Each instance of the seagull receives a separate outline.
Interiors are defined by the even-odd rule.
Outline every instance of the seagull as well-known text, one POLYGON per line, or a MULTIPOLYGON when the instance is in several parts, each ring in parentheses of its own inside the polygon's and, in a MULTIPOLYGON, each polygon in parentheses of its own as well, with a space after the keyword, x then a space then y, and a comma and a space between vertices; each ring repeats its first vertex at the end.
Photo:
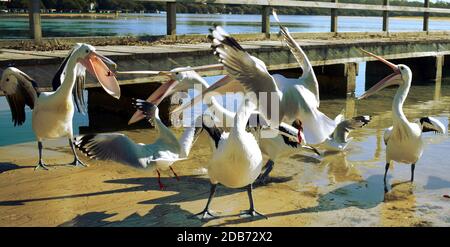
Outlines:
POLYGON ((412 73, 410 69, 407 65, 401 64, 397 65, 392 63, 381 57, 369 52, 362 50, 365 53, 373 57, 382 62, 392 69, 394 72, 383 79, 361 95, 358 99, 364 99, 387 87, 395 85, 399 86, 393 100, 392 109, 393 125, 384 131, 384 141, 386 145, 386 161, 384 179, 385 192, 387 192, 387 174, 391 163, 394 161, 402 163, 411 164, 411 176, 410 181, 414 182, 414 174, 415 166, 417 162, 423 154, 424 145, 422 137, 422 134, 426 132, 446 133, 446 128, 440 121, 432 117, 421 117, 418 122, 411 123, 406 117, 403 111, 403 105, 411 86, 412 77, 412 73))
MULTIPOLYGON (((156 128, 159 132, 159 136, 153 143, 149 144, 136 143, 124 134, 118 133, 92 134, 77 137, 75 143, 78 149, 82 151, 84 154, 93 159, 104 160, 110 160, 139 169, 156 170, 158 177, 158 182, 160 189, 165 189, 160 179, 160 170, 165 170, 170 169, 178 180, 178 177, 172 167, 175 162, 187 159, 193 144, 203 129, 195 126, 186 128, 179 140, 177 138, 169 128, 164 125, 159 116, 159 109, 155 104, 138 99, 133 102, 134 107, 140 111, 140 113, 144 115, 147 120, 154 120, 156 128)), ((201 121, 200 117, 197 121, 201 121)))
POLYGON ((82 93, 84 85, 86 70, 98 79, 105 91, 117 99, 120 97, 120 88, 113 74, 109 69, 104 62, 116 66, 114 62, 96 52, 93 46, 86 44, 76 44, 59 68, 53 80, 52 85, 55 92, 39 92, 37 88, 37 83, 25 73, 14 67, 9 67, 4 70, 0 82, 0 90, 4 91, 12 113, 12 120, 15 126, 24 124, 25 118, 25 105, 29 106, 32 110, 32 127, 38 143, 39 157, 38 164, 35 169, 48 169, 42 158, 43 140, 56 138, 67 136, 74 156, 74 161, 70 165, 77 166, 87 166, 78 159, 73 143, 73 129, 72 122, 74 111, 74 106, 71 94, 72 91, 79 111, 84 111, 85 104, 82 93))
POLYGON ((354 117, 350 119, 345 120, 343 114, 339 114, 335 119, 336 124, 337 124, 336 128, 330 136, 322 143, 322 147, 328 151, 335 152, 341 152, 345 150, 350 142, 351 142, 353 138, 347 138, 351 131, 357 128, 361 128, 365 126, 371 121, 372 117, 368 115, 363 115, 354 117))

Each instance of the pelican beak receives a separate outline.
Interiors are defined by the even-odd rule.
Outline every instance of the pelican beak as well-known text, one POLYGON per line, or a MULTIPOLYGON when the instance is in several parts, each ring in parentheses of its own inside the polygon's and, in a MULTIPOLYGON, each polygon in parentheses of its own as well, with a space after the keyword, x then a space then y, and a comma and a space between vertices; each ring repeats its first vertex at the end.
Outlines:
POLYGON ((358 100, 366 98, 376 93, 384 88, 394 85, 399 85, 399 79, 401 79, 401 73, 397 65, 394 64, 381 57, 367 51, 361 49, 363 52, 373 57, 382 62, 388 66, 393 70, 393 73, 389 75, 376 84, 368 90, 361 95, 358 99, 358 100))
MULTIPOLYGON (((157 106, 161 103, 162 100, 173 93, 173 89, 178 83, 178 81, 171 78, 171 79, 163 84, 159 87, 148 97, 146 101, 151 103, 157 106)), ((129 121, 128 124, 130 125, 139 121, 145 118, 144 114, 139 110, 137 110, 133 115, 129 121)))
POLYGON ((121 94, 119 85, 116 79, 114 74, 105 63, 106 63, 116 68, 117 66, 113 61, 106 57, 97 53, 97 52, 93 51, 84 59, 79 62, 87 69, 87 70, 91 75, 96 77, 105 91, 112 96, 117 99, 119 99, 121 94))

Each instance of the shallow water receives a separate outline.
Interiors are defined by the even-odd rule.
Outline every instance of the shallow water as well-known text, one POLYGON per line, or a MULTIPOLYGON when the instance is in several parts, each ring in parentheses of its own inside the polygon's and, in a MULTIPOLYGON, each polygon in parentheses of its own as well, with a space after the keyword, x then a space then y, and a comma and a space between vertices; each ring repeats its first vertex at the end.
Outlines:
MULTIPOLYGON (((146 35, 164 35, 166 32, 166 18, 165 14, 127 14, 115 19, 88 19, 66 18, 43 18, 42 23, 43 37, 101 36, 146 35)), ((222 15, 200 14, 177 14, 177 34, 206 34, 213 23, 219 24, 225 27, 228 32, 233 33, 257 33, 261 31, 261 15, 222 15)), ((328 32, 330 29, 330 16, 301 16, 283 15, 279 17, 287 27, 293 32, 328 32)), ((339 16, 338 29, 341 32, 381 31, 382 23, 382 17, 359 17, 339 16)), ((13 18, 0 15, 0 39, 7 39, 28 38, 28 18, 13 18)), ((390 18, 390 31, 422 31, 422 20, 419 18, 415 19, 407 18, 390 18)), ((439 20, 431 18, 430 23, 430 30, 448 30, 450 25, 450 20, 440 19, 439 20)), ((278 32, 278 26, 272 25, 271 32, 278 32)), ((272 16, 272 24, 275 23, 272 16)))

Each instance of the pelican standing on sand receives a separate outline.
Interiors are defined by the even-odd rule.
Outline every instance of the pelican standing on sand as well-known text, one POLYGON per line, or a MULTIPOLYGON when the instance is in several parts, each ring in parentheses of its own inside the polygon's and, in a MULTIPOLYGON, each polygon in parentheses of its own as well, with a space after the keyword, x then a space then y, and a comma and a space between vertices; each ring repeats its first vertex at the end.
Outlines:
POLYGON ((0 90, 5 92, 12 114, 12 118, 15 125, 22 125, 25 120, 25 105, 28 105, 32 110, 32 127, 38 141, 39 157, 39 162, 35 169, 41 168, 47 170, 48 168, 42 159, 43 140, 48 139, 53 139, 65 136, 69 137, 69 143, 74 156, 74 160, 71 164, 75 166, 85 166, 79 159, 74 149, 72 120, 74 113, 74 106, 72 96, 72 90, 75 90, 77 106, 84 101, 81 92, 86 70, 98 79, 105 91, 116 98, 120 98, 120 88, 114 76, 103 61, 111 65, 115 66, 114 62, 96 52, 94 47, 86 44, 77 44, 62 64, 53 82, 53 86, 56 91, 48 93, 38 92, 36 82, 24 73, 16 68, 10 67, 3 72, 0 84, 0 90), (78 85, 73 89, 75 84, 78 85))
POLYGON ((161 190, 165 187, 160 180, 160 170, 165 170, 169 168, 178 180, 178 177, 172 167, 173 163, 187 158, 193 144, 201 132, 202 128, 196 127, 190 127, 185 130, 179 141, 170 129, 166 127, 159 117, 159 111, 157 107, 158 102, 151 103, 138 99, 133 102, 136 109, 148 120, 153 119, 156 127, 159 132, 159 137, 151 144, 136 143, 125 135, 118 133, 96 134, 85 135, 77 138, 75 144, 84 154, 93 159, 106 160, 110 160, 136 168, 141 169, 145 169, 156 170, 158 177, 158 183, 161 190))
POLYGON ((431 117, 423 117, 416 123, 411 123, 406 117, 403 111, 403 106, 411 86, 412 78, 412 73, 409 67, 402 64, 398 65, 394 64, 379 56, 363 50, 364 52, 389 66, 394 72, 389 75, 376 84, 359 97, 359 99, 364 99, 374 94, 384 88, 395 85, 399 86, 393 100, 392 109, 393 125, 384 132, 384 141, 386 145, 386 162, 384 178, 385 192, 387 192, 386 178, 391 162, 395 161, 411 165, 411 176, 410 181, 414 182, 414 175, 415 165, 422 155, 423 151, 423 146, 422 133, 430 131, 441 133, 445 133, 446 129, 442 123, 436 119, 431 117))
POLYGON ((229 133, 221 133, 219 138, 216 141, 216 148, 208 165, 208 173, 211 184, 211 188, 209 197, 206 206, 203 211, 196 215, 202 219, 211 218, 215 216, 209 211, 209 207, 216 190, 217 184, 221 184, 230 188, 238 188, 247 187, 247 190, 250 206, 249 210, 242 211, 241 215, 246 216, 264 216, 255 210, 252 192, 252 184, 260 174, 262 169, 262 163, 263 159, 262 154, 254 135, 246 131, 247 123, 251 115, 256 109, 255 103, 249 98, 245 98, 234 118, 234 124, 229 133))

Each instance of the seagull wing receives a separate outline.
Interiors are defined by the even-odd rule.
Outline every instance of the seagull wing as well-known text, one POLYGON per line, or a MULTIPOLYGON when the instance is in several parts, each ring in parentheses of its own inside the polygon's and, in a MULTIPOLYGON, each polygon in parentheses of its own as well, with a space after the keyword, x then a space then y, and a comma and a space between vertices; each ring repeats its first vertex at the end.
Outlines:
POLYGON ((152 153, 147 150, 143 144, 137 144, 125 135, 118 133, 109 133, 107 134, 91 134, 78 137, 75 140, 76 147, 86 155, 92 159, 105 160, 110 160, 137 168, 146 168, 148 161, 152 160, 152 153))

